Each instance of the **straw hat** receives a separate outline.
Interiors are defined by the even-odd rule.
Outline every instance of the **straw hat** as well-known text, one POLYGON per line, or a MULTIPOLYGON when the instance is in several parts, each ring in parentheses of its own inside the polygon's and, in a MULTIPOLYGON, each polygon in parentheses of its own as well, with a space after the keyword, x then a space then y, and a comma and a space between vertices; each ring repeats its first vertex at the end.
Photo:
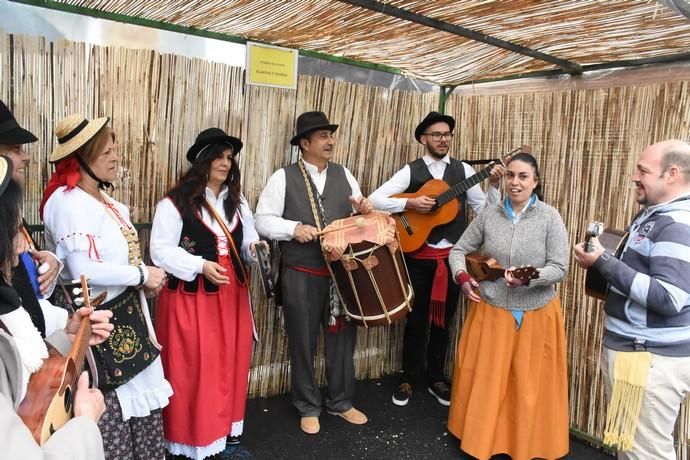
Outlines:
POLYGON ((13 164, 11 160, 3 154, 0 158, 0 194, 1 196, 4 192, 11 179, 13 171, 13 164))
POLYGON ((55 128, 55 134, 57 138, 58 144, 48 160, 53 163, 58 161, 66 157, 80 148, 90 141, 98 132, 104 126, 108 123, 109 119, 108 117, 94 119, 90 121, 78 114, 73 114, 60 121, 55 128))

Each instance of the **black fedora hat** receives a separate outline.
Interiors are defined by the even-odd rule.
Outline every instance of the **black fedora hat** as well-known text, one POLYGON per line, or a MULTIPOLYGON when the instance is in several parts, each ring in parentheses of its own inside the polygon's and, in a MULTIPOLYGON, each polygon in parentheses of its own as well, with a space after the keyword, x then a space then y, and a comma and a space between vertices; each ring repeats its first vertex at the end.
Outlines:
POLYGON ((12 177, 13 171, 13 162, 6 156, 0 154, 0 196, 3 194, 12 177))
POLYGON ((301 138, 314 131, 320 129, 327 129, 334 133, 339 125, 335 124, 331 124, 325 114, 319 111, 311 111, 300 114, 296 122, 295 134, 290 143, 291 145, 298 146, 301 138))
POLYGON ((222 129, 213 127, 206 129, 200 132, 197 137, 195 143, 191 146, 186 155, 188 160, 193 163, 201 152, 203 150, 207 147, 217 144, 226 144, 232 147, 234 156, 238 155, 242 148, 243 144, 240 139, 227 135, 222 129))
POLYGON ((12 113, 3 101, 0 101, 0 144, 22 144, 31 143, 37 141, 36 136, 28 130, 21 128, 12 113))
POLYGON ((451 132, 453 132, 455 125, 455 120, 451 116, 445 115, 435 111, 431 111, 419 124, 415 130, 415 139, 420 142, 420 137, 429 126, 435 123, 440 122, 444 122, 448 124, 451 132))

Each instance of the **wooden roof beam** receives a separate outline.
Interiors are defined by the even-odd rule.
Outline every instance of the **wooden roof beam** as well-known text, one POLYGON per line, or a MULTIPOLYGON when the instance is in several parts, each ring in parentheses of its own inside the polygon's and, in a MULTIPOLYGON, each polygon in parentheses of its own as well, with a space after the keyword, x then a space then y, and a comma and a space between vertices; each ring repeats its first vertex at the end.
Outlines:
POLYGON ((576 75, 582 73, 582 68, 579 64, 566 60, 526 47, 450 23, 432 18, 374 0, 337 0, 344 3, 356 6, 415 23, 453 34, 464 37, 536 59, 554 64, 562 68, 565 73, 576 75))

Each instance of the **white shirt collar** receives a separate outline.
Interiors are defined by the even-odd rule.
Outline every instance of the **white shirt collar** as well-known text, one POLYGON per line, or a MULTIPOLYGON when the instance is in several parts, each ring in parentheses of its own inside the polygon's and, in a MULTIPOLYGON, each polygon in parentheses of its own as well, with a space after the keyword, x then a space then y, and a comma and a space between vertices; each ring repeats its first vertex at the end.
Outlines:
POLYGON ((321 171, 319 171, 317 166, 313 164, 310 163, 302 158, 302 160, 305 166, 305 169, 311 174, 322 174, 326 171, 328 167, 328 163, 326 163, 326 167, 321 171))
POLYGON ((436 158, 427 153, 423 156, 423 160, 427 166, 429 166, 435 163, 442 162, 447 163, 445 164, 450 164, 450 158, 449 154, 446 154, 443 158, 439 159, 436 158))
POLYGON ((215 194, 211 188, 207 186, 205 190, 205 195, 207 199, 214 200, 219 200, 223 199, 228 192, 228 188, 227 185, 223 185, 219 194, 218 198, 216 198, 215 194))

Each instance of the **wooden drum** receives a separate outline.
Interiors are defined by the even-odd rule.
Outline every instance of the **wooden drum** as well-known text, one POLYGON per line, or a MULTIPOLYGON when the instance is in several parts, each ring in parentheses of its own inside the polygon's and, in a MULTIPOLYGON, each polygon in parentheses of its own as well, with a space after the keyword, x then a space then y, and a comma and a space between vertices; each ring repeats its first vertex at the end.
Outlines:
POLYGON ((399 241, 397 237, 395 222, 388 213, 375 211, 369 214, 337 220, 324 229, 321 244, 330 272, 346 314, 350 319, 363 327, 388 325, 405 317, 412 307, 413 293, 406 265, 400 251, 399 241))

